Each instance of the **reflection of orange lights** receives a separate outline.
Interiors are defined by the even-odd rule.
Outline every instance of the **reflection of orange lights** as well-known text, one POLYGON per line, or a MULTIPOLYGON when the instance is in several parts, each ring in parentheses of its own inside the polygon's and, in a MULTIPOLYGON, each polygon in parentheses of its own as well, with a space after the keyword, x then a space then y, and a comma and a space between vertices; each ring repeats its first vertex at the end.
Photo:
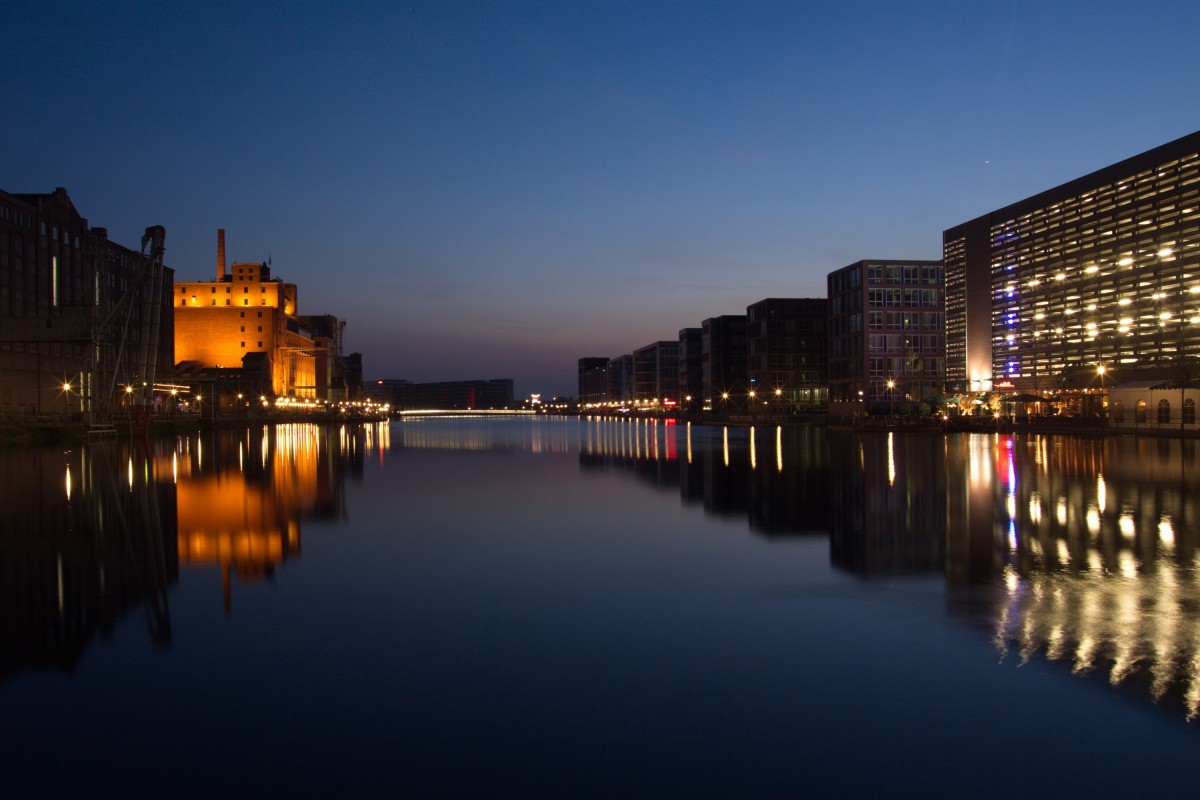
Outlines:
POLYGON ((278 563, 284 558, 284 544, 279 532, 222 532, 194 531, 189 533, 181 532, 179 536, 179 553, 181 560, 187 563, 262 562, 278 563))
POLYGON ((192 474, 192 459, 184 459, 188 475, 177 483, 178 550, 181 563, 212 564, 235 567, 240 575, 260 574, 299 551, 299 518, 304 509, 310 507, 322 493, 319 484, 318 456, 320 447, 312 426, 288 425, 276 427, 273 448, 265 435, 262 444, 263 467, 270 478, 267 482, 249 482, 241 469, 226 469, 216 474, 192 474))

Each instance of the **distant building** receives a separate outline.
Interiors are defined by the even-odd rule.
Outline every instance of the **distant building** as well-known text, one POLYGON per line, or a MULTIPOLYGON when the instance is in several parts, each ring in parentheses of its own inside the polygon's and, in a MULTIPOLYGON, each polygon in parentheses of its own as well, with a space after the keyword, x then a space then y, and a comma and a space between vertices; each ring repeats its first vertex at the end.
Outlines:
POLYGON ((632 354, 626 354, 609 360, 607 368, 607 390, 610 403, 630 403, 633 399, 633 389, 634 359, 632 354))
POLYGON ((633 354, 633 397, 634 401, 659 407, 677 406, 679 399, 679 341, 658 341, 635 350, 633 354))
POLYGON ((198 368, 242 368, 247 356, 266 365, 271 377, 271 394, 334 401, 347 399, 351 392, 339 363, 344 322, 328 316, 297 316, 297 285, 272 278, 269 263, 235 263, 226 272, 224 231, 219 229, 216 278, 210 281, 179 282, 174 292, 175 356, 182 372, 198 368))
POLYGON ((702 387, 705 406, 715 410, 728 410, 730 401, 739 402, 734 398, 744 398, 749 388, 747 372, 746 328, 747 320, 746 315, 724 315, 707 319, 702 322, 702 387))
POLYGON ((578 360, 578 383, 577 387, 578 401, 581 405, 598 405, 608 402, 608 377, 607 370, 609 359, 602 357, 585 357, 578 360))
POLYGON ((415 383, 404 380, 380 380, 370 387, 369 396, 376 401, 391 403, 394 410, 498 410, 512 408, 514 401, 514 383, 512 379, 493 379, 443 382, 415 383))
POLYGON ((1073 388, 1083 393, 1100 389, 1099 367, 1120 368, 1131 380, 1136 370, 1158 370, 1165 379, 1183 360, 1200 358, 1200 280, 1200 135, 1199 131, 943 231, 946 292, 947 381, 951 392, 1005 390, 1039 393, 1073 388))
POLYGON ((679 399, 684 410, 698 410, 703 408, 703 328, 684 328, 679 331, 679 399))
POLYGON ((90 228, 62 187, 49 194, 10 194, 0 190, 0 416, 80 414, 90 419, 123 402, 123 388, 170 379, 174 360, 170 300, 174 274, 172 269, 150 270, 141 253, 109 241, 106 228, 90 228))
POLYGON ((940 261, 885 260, 862 260, 828 274, 829 414, 836 416, 854 416, 872 408, 896 411, 911 403, 931 402, 942 393, 945 370, 943 269, 940 261))
POLYGON ((776 408, 824 410, 828 398, 827 344, 826 325, 828 302, 825 298, 768 298, 747 307, 747 375, 754 402, 776 408))

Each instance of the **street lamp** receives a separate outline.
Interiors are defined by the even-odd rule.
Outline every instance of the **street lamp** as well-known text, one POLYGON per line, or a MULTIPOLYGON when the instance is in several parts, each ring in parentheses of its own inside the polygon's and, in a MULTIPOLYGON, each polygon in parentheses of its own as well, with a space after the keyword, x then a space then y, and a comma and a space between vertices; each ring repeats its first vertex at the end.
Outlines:
POLYGON ((895 383, 894 379, 888 379, 886 385, 888 390, 889 404, 889 416, 894 418, 894 391, 895 383))

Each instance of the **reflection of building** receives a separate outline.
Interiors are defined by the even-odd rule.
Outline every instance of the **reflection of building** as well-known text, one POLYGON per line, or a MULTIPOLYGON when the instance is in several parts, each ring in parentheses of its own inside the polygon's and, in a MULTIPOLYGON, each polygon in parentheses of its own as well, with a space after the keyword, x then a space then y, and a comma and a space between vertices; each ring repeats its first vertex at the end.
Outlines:
POLYGON ((943 568, 947 525, 944 457, 940 438, 898 435, 892 433, 860 435, 830 432, 830 468, 837 478, 829 482, 830 499, 831 559, 841 568, 867 577, 938 572, 943 568))
POLYGON ((982 594, 994 604, 982 616, 1001 652, 1015 651, 1021 662, 1037 655, 1071 665, 1072 671, 1104 677, 1110 684, 1141 687, 1157 700, 1169 698, 1184 705, 1190 718, 1200 713, 1200 628, 1195 624, 1200 594, 1194 571, 1200 548, 1200 480, 1196 442, 1175 440, 993 437, 973 436, 946 453, 952 509, 972 521, 951 530, 947 562, 947 578, 957 584, 999 584, 993 593, 982 594))
POLYGON ((234 263, 227 273, 225 261, 224 230, 219 231, 216 280, 177 283, 174 293, 175 356, 183 368, 199 368, 249 369, 252 361, 257 371, 270 377, 269 390, 274 395, 305 397, 334 401, 348 399, 346 371, 341 359, 341 335, 344 323, 331 316, 297 316, 297 286, 272 278, 269 263, 234 263))
POLYGON ((212 439, 184 439, 179 453, 172 454, 170 467, 177 475, 178 550, 181 564, 218 565, 222 571, 227 609, 230 605, 233 576, 254 581, 272 576, 277 566, 300 553, 301 518, 308 515, 334 516, 343 512, 343 456, 346 444, 335 439, 337 428, 295 424, 242 431, 218 431, 212 439))
POLYGON ((828 275, 829 313, 829 334, 830 414, 854 417, 867 407, 898 409, 897 403, 926 401, 942 393, 944 374, 944 309, 942 265, 939 261, 859 261, 828 275))
POLYGON ((62 447, 9 450, 0 461, 0 481, 5 487, 5 507, 0 519, 0 681, 29 668, 56 668, 70 673, 94 637, 110 635, 118 621, 135 608, 145 608, 150 635, 158 644, 170 641, 171 633, 167 602, 168 587, 179 579, 173 533, 173 486, 153 482, 142 458, 124 451, 115 442, 64 451, 62 447))
MULTIPOLYGON (((1170 365, 1182 356, 1200 356, 1200 304, 1195 273, 1200 264, 1200 133, 1195 133, 945 230, 947 380, 956 391, 971 391, 1010 387, 1023 392, 1071 387, 1071 371, 1087 367, 1093 380, 1097 365, 1137 368, 1170 365)), ((1076 379, 1073 388, 1086 388, 1088 381, 1076 379)))
POLYGON ((747 307, 746 343, 749 390, 755 393, 755 405, 766 404, 788 408, 824 408, 828 399, 827 340, 826 332, 828 301, 823 298, 767 298, 747 307))
POLYGON ((827 531, 828 463, 822 432, 809 428, 786 430, 779 426, 728 429, 676 424, 673 419, 631 418, 602 419, 589 417, 582 431, 579 454, 581 468, 627 470, 643 481, 662 489, 678 487, 684 505, 702 505, 705 513, 726 517, 747 516, 751 529, 770 535, 823 532, 827 531))
POLYGON ((752 461, 751 490, 749 517, 751 528, 769 535, 808 533, 825 535, 829 532, 829 450, 823 430, 810 427, 763 426, 750 429, 752 461))
POLYGON ((62 187, 49 194, 0 194, 0 414, 29 416, 82 412, 86 397, 95 397, 105 409, 114 398, 101 396, 102 387, 139 384, 143 379, 168 378, 174 361, 169 303, 174 271, 163 268, 155 302, 152 272, 145 270, 142 255, 108 240, 105 228, 89 228, 87 219, 81 217, 62 187), (145 361, 153 365, 153 375, 138 373, 144 344, 152 347, 145 361))

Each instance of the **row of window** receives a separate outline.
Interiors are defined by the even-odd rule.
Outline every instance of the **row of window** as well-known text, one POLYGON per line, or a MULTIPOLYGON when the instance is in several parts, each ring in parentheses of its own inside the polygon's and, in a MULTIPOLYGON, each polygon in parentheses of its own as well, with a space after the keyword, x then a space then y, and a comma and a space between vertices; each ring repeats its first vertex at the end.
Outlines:
POLYGON ((940 291, 936 289, 909 289, 888 288, 884 289, 868 289, 868 307, 938 307, 940 303, 940 291))
MULTIPOLYGON (((1194 425, 1196 421, 1196 403, 1191 397, 1183 400, 1182 413, 1182 423, 1188 425, 1194 425)), ((1166 399, 1160 399, 1157 404, 1157 424, 1171 424, 1171 402, 1166 399)), ((1134 414, 1134 422, 1139 423, 1147 423, 1147 402, 1143 400, 1138 400, 1135 405, 1134 414)), ((1116 423, 1124 423, 1126 416, 1123 404, 1120 400, 1113 402, 1113 418, 1116 423)))
MULTIPOLYGON (((48 236, 55 242, 60 242, 60 229, 56 226, 52 226, 48 227, 46 222, 40 222, 40 232, 42 236, 48 236)), ((65 229, 61 233, 61 243, 65 246, 71 246, 72 235, 65 229)), ((74 238, 74 246, 77 250, 80 246, 80 240, 77 234, 74 238)))
MULTIPOLYGON (((185 298, 180 300, 180 306, 184 307, 188 306, 188 300, 185 298)), ((197 298, 193 295, 191 299, 193 307, 194 306, 198 305, 197 298)), ((269 303, 265 297, 261 301, 261 305, 265 306, 269 303)), ((249 306, 249 299, 243 299, 243 306, 249 306)), ((224 305, 229 306, 231 305, 231 300, 226 298, 224 305)), ((217 306, 217 301, 214 299, 210 302, 210 306, 217 306)))
POLYGON ((868 330, 912 330, 916 329, 935 330, 941 331, 944 326, 944 314, 940 312, 890 312, 870 311, 868 315, 868 330))
MULTIPOLYGON (((180 287, 180 292, 186 294, 190 287, 184 285, 180 287)), ((216 286, 212 286, 209 293, 216 294, 216 286)), ((243 290, 243 294, 248 293, 249 287, 244 285, 243 290)), ((231 293, 231 287, 225 286, 225 293, 231 293)), ((261 293, 266 293, 266 288, 264 285, 261 289, 261 293)))
POLYGON ((868 353, 940 353, 942 349, 941 337, 937 335, 870 334, 868 338, 868 353))
POLYGON ((940 285, 943 280, 942 266, 898 265, 867 265, 867 284, 925 284, 940 285))
POLYGON ((921 376, 928 379, 937 379, 944 374, 944 361, 940 358, 915 358, 905 356, 901 357, 872 357, 867 359, 869 376, 921 376))
POLYGON ((34 217, 12 208, 5 206, 0 206, 0 220, 12 223, 28 230, 33 230, 34 217))

